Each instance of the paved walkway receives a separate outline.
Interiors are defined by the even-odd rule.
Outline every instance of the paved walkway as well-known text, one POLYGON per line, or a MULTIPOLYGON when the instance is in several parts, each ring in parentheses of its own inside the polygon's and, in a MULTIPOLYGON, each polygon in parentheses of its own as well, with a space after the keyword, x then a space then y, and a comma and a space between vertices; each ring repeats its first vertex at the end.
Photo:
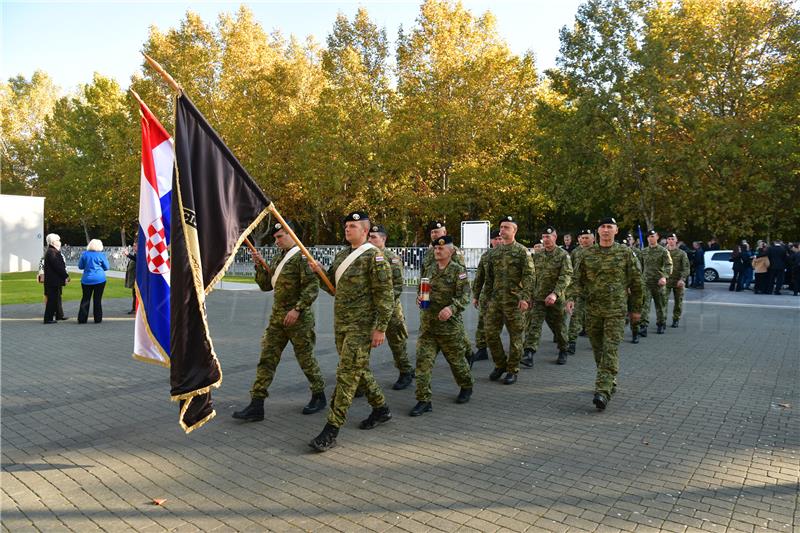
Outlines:
MULTIPOLYGON (((591 404, 594 363, 585 337, 566 366, 554 365, 555 347, 545 343, 532 370, 524 370, 514 387, 489 382, 490 363, 475 364, 476 391, 469 405, 454 404, 457 389, 441 356, 434 371, 434 412, 415 419, 406 415, 415 402, 412 391, 388 390, 396 375, 386 346, 374 352, 373 367, 395 416, 391 422, 369 432, 356 427, 369 410, 363 398, 356 401, 334 451, 312 454, 306 444, 324 426, 324 414, 304 416, 299 413, 310 394, 293 356, 287 352, 271 389, 265 422, 240 424, 229 415, 247 401, 270 297, 255 291, 216 291, 208 305, 212 335, 223 366, 224 382, 215 395, 218 418, 186 437, 177 425, 177 407, 168 401, 168 370, 131 360, 132 324, 125 299, 105 301, 106 317, 102 324, 76 325, 77 302, 65 304, 69 322, 43 327, 40 304, 2 307, 2 527, 4 531, 176 530, 331 531, 686 531, 797 531, 800 526, 800 298, 728 293, 722 285, 708 284, 705 291, 691 291, 681 328, 621 347, 620 390, 605 413, 597 413, 591 404)), ((331 394, 336 363, 331 331, 332 300, 322 293, 317 304, 318 357, 331 394)), ((417 323, 410 292, 404 300, 415 331, 417 323)), ((466 320, 474 328, 474 310, 466 320)))

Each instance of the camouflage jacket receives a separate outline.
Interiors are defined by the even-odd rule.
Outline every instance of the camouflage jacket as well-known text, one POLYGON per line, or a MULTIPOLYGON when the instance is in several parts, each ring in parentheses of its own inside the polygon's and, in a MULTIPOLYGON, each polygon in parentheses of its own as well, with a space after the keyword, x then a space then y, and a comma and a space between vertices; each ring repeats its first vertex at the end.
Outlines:
POLYGON ((396 254, 387 248, 385 248, 381 251, 389 263, 392 275, 393 293, 395 302, 399 302, 403 291, 403 265, 400 257, 396 254))
POLYGON ((438 335, 463 335, 463 313, 469 303, 470 289, 466 268, 454 261, 452 259, 444 269, 439 269, 437 263, 433 264, 433 269, 428 272, 431 285, 430 306, 426 309, 420 309, 421 331, 438 335), (447 321, 439 321, 438 316, 439 312, 449 305, 453 314, 447 321))
POLYGON ((671 287, 675 287, 677 282, 688 277, 690 272, 690 268, 688 256, 684 251, 676 247, 674 250, 668 250, 669 255, 671 256, 672 264, 672 272, 668 278, 667 282, 667 286, 671 287))
POLYGON ((569 283, 573 273, 572 263, 568 252, 559 247, 555 247, 551 252, 545 250, 532 256, 535 271, 532 300, 537 301, 543 301, 552 292, 556 294, 559 300, 563 300, 565 291, 569 283))
POLYGON ((262 291, 274 290, 274 297, 271 315, 276 316, 277 312, 282 320, 286 312, 293 308, 299 311, 313 313, 312 305, 318 296, 319 286, 318 276, 312 271, 302 253, 296 253, 283 267, 276 286, 272 286, 271 277, 280 262, 288 251, 283 251, 270 260, 270 270, 268 274, 261 265, 257 263, 255 279, 262 291))
POLYGON ((611 247, 592 246, 583 253, 575 271, 574 282, 569 288, 567 298, 571 300, 583 297, 586 304, 586 312, 591 316, 612 318, 625 316, 630 304, 630 312, 639 313, 642 305, 643 287, 640 272, 633 252, 625 246, 615 243, 611 247))
MULTIPOLYGON (((343 274, 337 284, 335 280, 335 273, 339 266, 355 248, 348 247, 338 253, 327 273, 328 277, 337 289, 334 298, 334 329, 338 332, 354 331, 369 332, 373 330, 385 331, 394 308, 394 300, 390 267, 384 255, 376 248, 369 249, 358 257, 343 274)), ((323 290, 330 293, 326 285, 322 285, 323 290)))
POLYGON ((472 290, 475 299, 479 300, 480 305, 484 304, 486 300, 486 295, 484 289, 486 278, 486 267, 487 257, 491 249, 489 249, 481 255, 476 271, 472 286, 472 290))
POLYGON ((668 278, 672 271, 672 259, 667 249, 660 245, 652 247, 648 246, 641 250, 639 254, 641 259, 643 278, 646 283, 650 284, 657 283, 661 277, 668 278))
MULTIPOLYGON (((429 245, 427 250, 423 258, 420 277, 430 277, 431 271, 436 267, 436 262, 433 251, 433 247, 429 245)), ((462 251, 454 245, 454 251, 451 258, 452 261, 465 267, 465 263, 462 251)))
POLYGON ((531 299, 535 269, 531 255, 527 248, 518 242, 510 244, 502 244, 489 251, 486 256, 485 277, 481 293, 475 295, 478 297, 485 292, 488 301, 501 304, 516 304, 521 301, 527 301, 531 299))

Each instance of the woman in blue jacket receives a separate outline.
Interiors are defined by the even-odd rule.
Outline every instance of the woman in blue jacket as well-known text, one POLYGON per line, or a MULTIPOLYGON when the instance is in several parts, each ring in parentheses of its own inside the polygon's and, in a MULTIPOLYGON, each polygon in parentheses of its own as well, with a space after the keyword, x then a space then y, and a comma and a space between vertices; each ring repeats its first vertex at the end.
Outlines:
POLYGON ((102 296, 106 283, 105 271, 109 269, 109 263, 103 251, 103 243, 97 239, 93 239, 88 243, 87 250, 81 256, 77 267, 84 271, 81 277, 82 295, 78 317, 78 323, 83 324, 87 322, 90 303, 90 298, 93 302, 94 323, 102 323, 102 296))

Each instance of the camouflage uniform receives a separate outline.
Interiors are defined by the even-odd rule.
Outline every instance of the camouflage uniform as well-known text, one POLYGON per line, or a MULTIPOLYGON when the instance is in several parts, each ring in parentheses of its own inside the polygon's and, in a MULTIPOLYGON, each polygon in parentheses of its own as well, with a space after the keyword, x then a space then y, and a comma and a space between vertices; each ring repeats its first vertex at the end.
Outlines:
POLYGON ((611 247, 603 247, 596 245, 586 249, 576 267, 574 282, 569 288, 568 299, 573 300, 583 296, 586 307, 586 328, 594 354, 597 370, 595 390, 609 399, 616 387, 616 378, 619 366, 618 347, 623 337, 625 316, 630 304, 631 312, 638 313, 642 298, 642 284, 634 255, 630 249, 615 242, 611 247))
POLYGON ((400 257, 385 247, 382 252, 390 266, 392 275, 394 302, 393 312, 386 331, 386 341, 389 346, 393 356, 396 368, 402 373, 413 373, 413 367, 409 360, 407 350, 407 340, 409 336, 406 325, 401 300, 403 289, 403 267, 400 257))
POLYGON ((673 321, 679 320, 682 314, 682 309, 685 287, 677 287, 677 281, 684 280, 688 277, 690 270, 690 266, 688 256, 683 250, 677 248, 668 251, 671 257, 673 268, 671 273, 667 281, 667 293, 666 298, 669 299, 669 293, 672 292, 674 296, 673 321))
MULTIPOLYGON (((309 382, 312 394, 324 392, 324 381, 318 364, 313 354, 315 343, 315 319, 312 305, 317 297, 319 288, 318 277, 310 268, 302 253, 296 253, 283 267, 274 287, 272 285, 271 276, 262 266, 257 264, 255 279, 262 291, 275 290, 271 315, 261 343, 261 356, 257 367, 256 378, 251 390, 251 399, 263 399, 268 397, 268 389, 272 381, 283 351, 288 342, 292 343, 296 359, 309 382), (300 311, 300 316, 292 326, 284 326, 283 321, 287 313, 293 309, 300 311)), ((269 272, 274 273, 278 265, 288 251, 283 251, 272 259, 269 272)))
POLYGON ((546 320, 549 327, 553 332, 557 341, 559 351, 565 351, 567 347, 567 339, 564 329, 564 292, 570 281, 573 271, 571 262, 568 252, 557 246, 551 251, 545 250, 532 256, 535 271, 532 296, 532 309, 528 311, 528 323, 524 348, 537 351, 542 329, 542 323, 546 320), (545 299, 553 291, 557 297, 556 302, 550 306, 545 306, 545 299))
MULTIPOLYGON (((572 315, 570 316, 568 330, 568 343, 571 344, 576 342, 579 333, 585 324, 585 302, 583 297, 577 297, 575 303, 572 315)), ((578 264, 586 248, 581 247, 577 247, 570 253, 570 257, 573 267, 573 271, 577 273, 578 264)))
MULTIPOLYGON (((421 277, 425 277, 430 278, 436 267, 436 262, 433 251, 433 247, 429 246, 427 251, 423 259, 421 270, 421 277)), ((451 257, 451 261, 461 266, 465 266, 465 262, 463 253, 457 246, 453 245, 453 253, 451 257)), ((464 329, 464 351, 465 358, 469 361, 472 357, 472 353, 471 344, 464 329)))
POLYGON ((523 337, 525 329, 525 313, 518 308, 519 301, 530 301, 534 275, 534 267, 530 252, 521 244, 515 242, 511 244, 502 244, 486 253, 485 280, 480 293, 474 295, 478 299, 484 292, 488 303, 484 324, 487 341, 496 368, 505 368, 507 372, 514 374, 518 373, 523 347, 523 337), (504 324, 507 329, 510 337, 509 353, 507 358, 500 336, 504 324))
POLYGON ((466 268, 451 260, 444 269, 439 269, 437 264, 427 272, 431 282, 430 307, 420 310, 420 333, 417 343, 416 372, 416 399, 421 402, 431 402, 431 373, 437 353, 441 350, 450 367, 456 382, 462 388, 472 389, 474 381, 467 363, 463 358, 464 348, 463 340, 465 335, 462 315, 468 304, 470 291, 466 268), (439 321, 438 316, 439 312, 448 305, 452 311, 452 316, 446 321, 439 321))
MULTIPOLYGON (((334 297, 334 326, 335 342, 339 358, 336 376, 336 386, 328 415, 328 423, 339 429, 344 423, 355 393, 361 381, 370 405, 375 409, 385 405, 385 399, 369 367, 372 334, 373 330, 386 331, 391 317, 394 304, 390 267, 384 255, 376 248, 371 248, 359 256, 343 274, 338 283, 335 282, 335 273, 339 266, 355 248, 347 248, 337 254, 327 273, 330 280, 335 283, 336 293, 334 297)), ((327 286, 323 284, 322 289, 330 292, 327 286)))
POLYGON ((486 251, 480 258, 472 288, 473 293, 481 295, 478 301, 478 313, 479 313, 475 337, 475 341, 476 349, 484 349, 488 347, 485 331, 485 316, 488 308, 486 294, 482 291, 485 281, 486 258, 489 251, 486 251))
POLYGON ((669 278, 672 271, 672 260, 668 251, 661 245, 647 247, 641 250, 640 255, 642 264, 643 278, 645 286, 640 326, 646 329, 649 323, 650 300, 655 302, 657 325, 666 325, 667 296, 666 288, 658 285, 659 278, 669 278))

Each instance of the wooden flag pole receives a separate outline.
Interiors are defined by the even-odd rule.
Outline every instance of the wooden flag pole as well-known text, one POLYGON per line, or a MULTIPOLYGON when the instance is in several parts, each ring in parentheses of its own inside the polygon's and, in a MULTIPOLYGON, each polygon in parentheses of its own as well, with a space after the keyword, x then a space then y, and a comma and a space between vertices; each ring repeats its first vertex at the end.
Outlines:
POLYGON ((263 258, 259 253, 247 236, 244 241, 246 245, 250 250, 255 260, 260 263, 269 275, 270 270, 267 264, 263 258))
MULTIPOLYGON (((270 211, 281 224, 309 261, 313 269, 321 278, 332 294, 335 294, 335 288, 323 270, 319 268, 316 261, 291 228, 287 224, 272 202, 268 207, 270 211)), ((142 54, 150 66, 160 74, 164 81, 178 93, 182 93, 182 89, 178 83, 165 71, 161 65, 146 53, 142 52, 142 54)), ((260 258, 257 252, 248 239, 246 242, 249 248, 260 258)), ((261 260, 263 264, 263 258, 261 260)))
POLYGON ((329 289, 331 293, 335 295, 335 288, 323 270, 318 267, 316 260, 300 240, 275 207, 274 203, 270 203, 269 209, 272 214, 299 247, 301 251, 306 257, 311 265, 313 270, 317 273, 322 280, 329 289))

